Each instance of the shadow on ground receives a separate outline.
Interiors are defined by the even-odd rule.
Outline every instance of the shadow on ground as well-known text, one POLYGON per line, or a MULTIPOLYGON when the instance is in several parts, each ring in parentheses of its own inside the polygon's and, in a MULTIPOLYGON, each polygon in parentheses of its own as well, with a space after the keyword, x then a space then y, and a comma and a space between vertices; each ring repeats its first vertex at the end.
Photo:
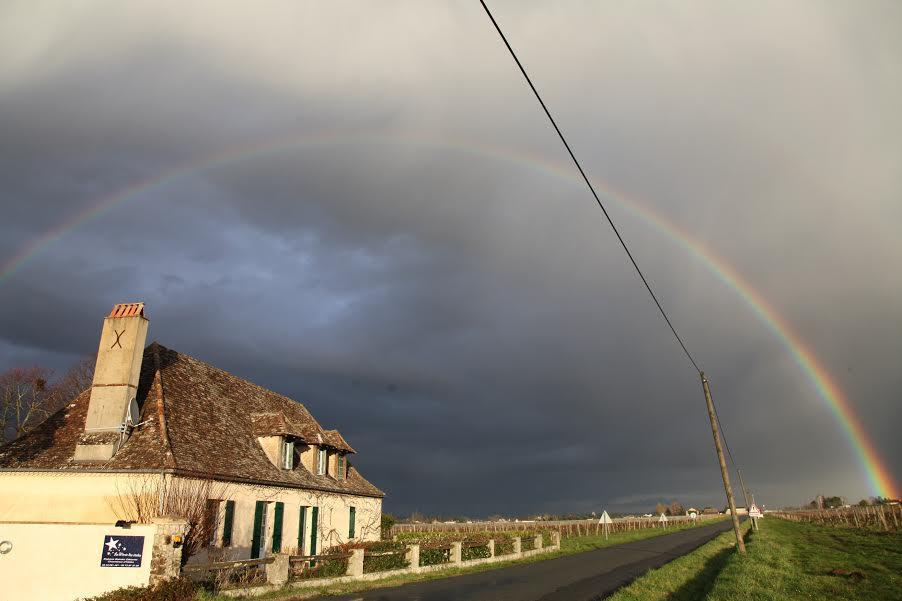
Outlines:
MULTIPOLYGON (((731 556, 735 551, 735 546, 730 546, 711 557, 697 574, 668 596, 668 600, 679 601, 696 601, 705 598, 712 589, 718 576, 725 566, 731 556)), ((748 530, 743 537, 744 542, 748 544, 752 530, 748 530)))

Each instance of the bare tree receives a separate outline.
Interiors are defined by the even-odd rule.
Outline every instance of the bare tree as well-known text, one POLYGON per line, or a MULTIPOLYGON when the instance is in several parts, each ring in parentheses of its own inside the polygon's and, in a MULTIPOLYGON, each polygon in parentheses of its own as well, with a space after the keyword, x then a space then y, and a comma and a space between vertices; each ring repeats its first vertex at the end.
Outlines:
POLYGON ((68 369, 59 379, 55 381, 52 388, 52 392, 58 399, 58 403, 60 406, 70 402, 83 392, 91 388, 94 372, 96 360, 94 357, 86 357, 79 360, 68 369))
POLYGON ((93 376, 94 359, 86 358, 73 365, 61 378, 53 380, 54 372, 46 367, 37 366, 26 368, 11 368, 0 375, 0 440, 9 440, 17 438, 37 426, 53 413, 70 402, 79 394, 90 387, 93 376))
POLYGON ((57 407, 53 406, 53 398, 48 389, 48 380, 52 373, 49 369, 35 366, 30 368, 12 368, 0 375, 0 425, 4 439, 13 439, 28 431, 48 417, 57 407))
POLYGON ((117 483, 117 496, 110 501, 110 506, 119 519, 140 523, 149 523, 153 518, 165 516, 182 518, 188 521, 189 529, 183 544, 183 563, 200 550, 210 539, 216 526, 210 515, 210 501, 226 498, 227 484, 205 479, 191 479, 161 475, 138 475, 120 480, 124 485, 120 489, 117 483))

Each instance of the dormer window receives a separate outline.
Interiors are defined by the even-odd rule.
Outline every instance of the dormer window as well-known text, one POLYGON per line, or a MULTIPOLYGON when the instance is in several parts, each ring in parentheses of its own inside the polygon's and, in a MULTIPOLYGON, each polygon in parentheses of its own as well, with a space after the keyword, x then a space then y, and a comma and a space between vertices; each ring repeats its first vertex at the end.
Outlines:
POLYGON ((346 475, 346 457, 344 453, 339 453, 337 459, 336 478, 340 480, 345 479, 346 475))
POLYGON ((290 470, 294 468, 294 450, 295 444, 294 440, 287 437, 282 437, 281 451, 282 467, 283 469, 290 470))
POLYGON ((327 472, 327 449, 320 447, 317 452, 317 475, 325 475, 327 472))

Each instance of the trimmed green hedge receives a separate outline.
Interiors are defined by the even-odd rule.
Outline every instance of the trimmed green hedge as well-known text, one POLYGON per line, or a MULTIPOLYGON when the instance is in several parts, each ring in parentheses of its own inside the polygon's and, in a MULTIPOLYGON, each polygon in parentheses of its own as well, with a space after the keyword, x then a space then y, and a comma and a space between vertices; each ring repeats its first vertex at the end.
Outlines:
POLYGON ((508 555, 514 553, 514 545, 513 536, 501 533, 492 533, 495 540, 495 556, 504 555, 508 555))
MULTIPOLYGON (((318 578, 326 578, 337 577, 346 575, 349 561, 348 557, 342 557, 338 558, 329 558, 320 560, 297 562, 291 563, 290 576, 290 580, 300 580, 318 578)), ((332 547, 324 550, 322 555, 336 555, 350 553, 350 545, 346 544, 332 547)))
POLYGON ((364 563, 363 567, 364 573, 368 573, 400 569, 409 567, 409 563, 406 559, 406 544, 401 542, 391 541, 378 541, 366 543, 360 546, 365 549, 364 563), (366 553, 383 553, 391 551, 391 555, 366 555, 366 553))

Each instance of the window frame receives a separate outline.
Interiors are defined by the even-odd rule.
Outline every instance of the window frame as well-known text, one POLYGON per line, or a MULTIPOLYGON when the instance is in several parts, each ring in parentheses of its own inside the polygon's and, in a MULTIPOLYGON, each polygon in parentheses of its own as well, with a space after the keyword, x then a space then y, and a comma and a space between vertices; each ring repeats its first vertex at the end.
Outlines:
POLYGON ((328 471, 328 455, 327 450, 323 447, 319 447, 317 451, 317 475, 327 475, 328 471))
POLYGON ((282 469, 289 470, 294 469, 294 457, 295 441, 287 437, 283 437, 281 447, 281 465, 282 469))
POLYGON ((209 530, 207 540, 203 542, 203 547, 218 547, 219 543, 221 510, 220 506, 221 500, 217 499, 207 499, 204 512, 204 519, 206 526, 209 530))
POLYGON ((344 480, 346 478, 347 468, 346 455, 343 453, 338 453, 336 463, 336 479, 340 480, 344 480))

